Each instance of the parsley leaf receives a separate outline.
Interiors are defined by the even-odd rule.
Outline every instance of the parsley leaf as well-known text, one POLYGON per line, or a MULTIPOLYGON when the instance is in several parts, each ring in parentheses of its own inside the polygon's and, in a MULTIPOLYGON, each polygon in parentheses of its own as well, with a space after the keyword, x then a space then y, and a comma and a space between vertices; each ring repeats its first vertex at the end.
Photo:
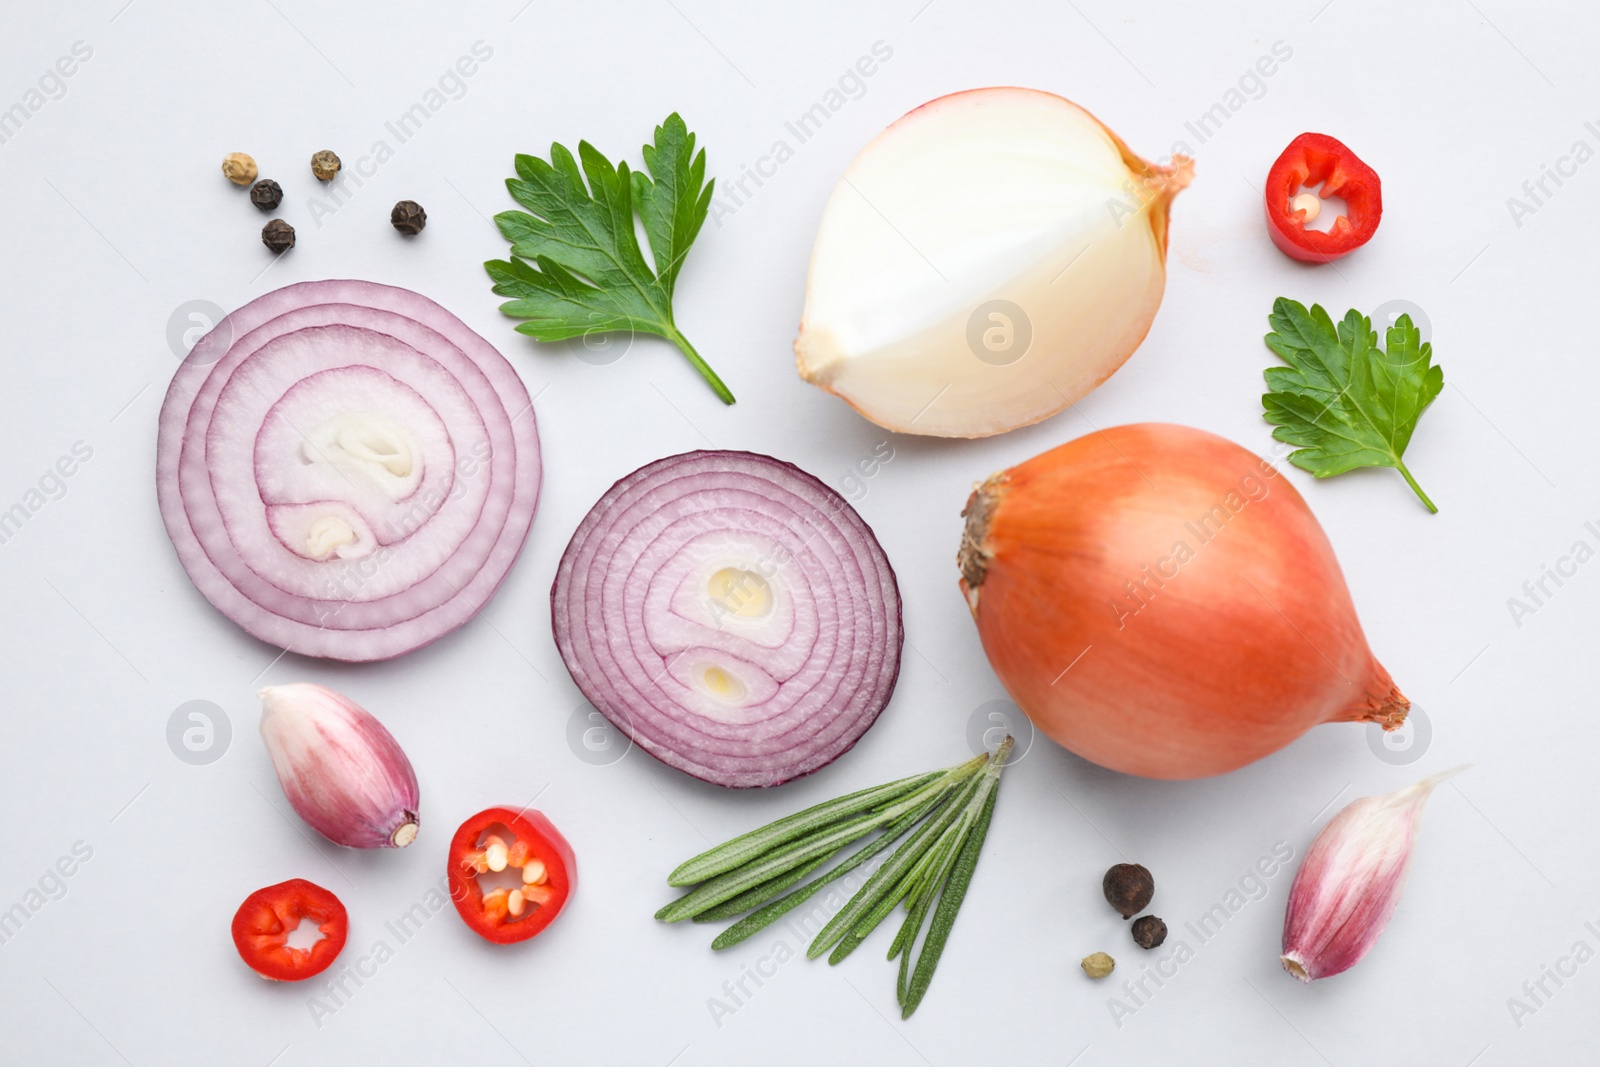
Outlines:
POLYGON ((1299 447, 1288 459, 1321 479, 1360 467, 1385 465, 1399 471, 1431 513, 1437 510, 1401 460, 1421 413, 1443 389, 1443 369, 1431 363, 1431 344, 1421 342, 1420 332, 1404 314, 1387 330, 1386 349, 1380 350, 1369 319, 1352 308, 1336 327, 1320 304, 1308 309, 1296 301, 1278 298, 1268 319, 1273 331, 1264 337, 1268 347, 1289 365, 1265 370, 1269 391, 1262 397, 1266 422, 1274 424, 1273 438, 1299 447))
POLYGON ((506 180, 509 193, 528 211, 507 210, 494 218, 501 232, 511 243, 510 258, 484 263, 496 294, 512 298, 500 307, 507 316, 524 320, 515 329, 542 342, 621 331, 651 333, 673 342, 727 405, 735 402, 732 393, 675 326, 672 308, 673 289, 685 256, 707 217, 715 183, 705 180, 706 152, 695 153, 695 138, 675 112, 654 130, 654 144, 643 147, 646 172, 631 171, 625 161, 614 165, 589 143, 579 142, 577 161, 566 147, 553 143, 549 160, 520 154, 514 158, 518 177, 506 180), (636 209, 648 239, 654 267, 647 264, 635 232, 636 209))

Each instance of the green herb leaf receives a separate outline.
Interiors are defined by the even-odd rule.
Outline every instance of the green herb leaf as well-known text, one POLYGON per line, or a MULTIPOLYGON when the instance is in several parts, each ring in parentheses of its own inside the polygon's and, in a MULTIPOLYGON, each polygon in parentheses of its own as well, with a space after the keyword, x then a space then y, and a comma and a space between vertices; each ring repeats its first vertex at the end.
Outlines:
POLYGON ((837 942, 829 956, 829 965, 836 965, 859 947, 875 928, 882 923, 900 902, 907 899, 913 883, 923 865, 919 864, 917 869, 907 873, 893 890, 887 894, 837 942))
POLYGON ((826 924, 807 948, 808 959, 830 952, 834 965, 850 955, 903 900, 908 914, 888 954, 901 956, 896 996, 908 1019, 925 994, 969 884, 989 826, 1001 774, 1014 742, 1008 736, 993 754, 980 756, 944 771, 916 776, 826 802, 720 845, 678 867, 672 878, 676 885, 705 877, 699 886, 656 912, 658 920, 727 918, 760 903, 765 905, 727 929, 712 942, 715 950, 737 944, 800 905, 828 885, 916 829, 826 924), (880 836, 819 877, 776 899, 770 899, 814 872, 846 845, 880 827, 880 836), (919 931, 931 911, 934 921, 913 968, 911 957, 919 931))
MULTIPOLYGON (((998 794, 997 787, 986 790, 980 814, 967 836, 942 891, 925 941, 909 984, 901 995, 902 1017, 908 1019, 915 1011, 927 991, 959 910, 964 900, 988 831, 998 794)), ((932 897, 931 891, 919 901, 918 908, 925 908, 932 897)), ((911 946, 906 944, 904 959, 909 959, 911 946)))
POLYGON ((944 771, 910 777, 827 801, 721 844, 684 862, 669 875, 668 884, 674 886, 692 885, 736 868, 782 844, 798 839, 851 815, 877 807, 927 785, 944 771))
POLYGON ((1319 304, 1308 310, 1298 302, 1279 297, 1268 320, 1274 331, 1265 337, 1266 345, 1288 365, 1265 370, 1269 391, 1262 397, 1266 420, 1276 426, 1273 438, 1299 447, 1288 459, 1321 479, 1361 467, 1386 465, 1399 471, 1431 513, 1437 510, 1401 460, 1421 414, 1443 389, 1442 369, 1431 363, 1432 350, 1408 316, 1401 315, 1387 331, 1386 348, 1380 349, 1369 319, 1352 308, 1337 326, 1319 304))
POLYGON ((853 841, 870 833, 885 822, 868 813, 817 834, 782 847, 744 866, 706 881, 661 909, 654 915, 659 921, 672 922, 688 919, 820 857, 826 859, 853 841))
POLYGON ((714 922, 737 917, 767 902, 806 877, 829 860, 831 855, 823 855, 802 865, 693 916, 693 921, 699 923, 714 922))
POLYGON ((882 835, 816 880, 749 915, 724 931, 712 943, 712 949, 720 950, 741 942, 777 920, 832 882, 845 875, 894 843, 913 825, 940 805, 947 798, 940 794, 886 828, 882 835))
POLYGON ((816 832, 773 848, 739 867, 703 882, 688 893, 659 910, 654 917, 667 923, 687 919, 761 885, 786 872, 820 857, 829 857, 850 843, 924 805, 926 801, 953 789, 953 780, 941 774, 921 789, 899 798, 882 808, 829 824, 816 832))
POLYGON ((512 298, 500 307, 507 316, 525 320, 515 329, 539 340, 552 341, 623 331, 650 333, 673 341, 726 404, 735 402, 732 393, 677 329, 671 299, 684 258, 707 217, 715 182, 705 181, 705 151, 695 152, 695 138, 675 112, 654 130, 654 144, 643 147, 648 175, 611 162, 588 142, 580 142, 577 161, 563 145, 553 144, 549 161, 526 155, 515 156, 516 178, 506 181, 512 197, 528 211, 504 211, 494 220, 511 245, 511 258, 485 263, 495 294, 512 298), (636 208, 649 241, 655 270, 646 262, 635 233, 636 208))
POLYGON ((951 804, 922 826, 874 873, 850 901, 826 923, 807 949, 807 958, 814 959, 828 951, 887 894, 893 891, 922 858, 930 845, 936 843, 945 829, 959 817, 976 782, 964 784, 951 804))
POLYGON ((911 948, 933 902, 933 897, 929 895, 921 898, 911 908, 896 941, 901 947, 896 989, 897 1001, 902 1008, 902 1018, 908 1018, 910 1013, 905 1010, 907 1002, 909 966, 912 955, 911 948))
POLYGON ((637 171, 631 175, 632 188, 653 254, 658 282, 670 300, 684 258, 707 217, 715 184, 704 181, 706 158, 704 150, 695 153, 695 136, 689 132, 680 117, 675 113, 654 131, 655 144, 643 146, 643 156, 653 182, 637 171))

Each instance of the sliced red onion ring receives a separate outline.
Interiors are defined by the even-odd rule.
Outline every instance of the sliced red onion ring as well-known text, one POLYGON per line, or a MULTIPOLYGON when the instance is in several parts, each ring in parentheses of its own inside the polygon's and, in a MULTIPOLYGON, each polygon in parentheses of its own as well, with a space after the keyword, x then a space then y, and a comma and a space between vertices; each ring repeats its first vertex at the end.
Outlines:
POLYGON ((494 347, 435 302, 410 291, 359 280, 298 283, 265 295, 230 314, 196 345, 172 380, 161 412, 157 456, 157 494, 167 530, 192 581, 212 604, 252 635, 299 654, 353 661, 390 659, 428 643, 470 620, 487 602, 521 551, 536 510, 541 477, 538 431, 527 392, 513 368, 494 347))
POLYGON ((593 706, 655 758, 703 780, 730 787, 769 787, 818 770, 849 749, 875 720, 895 689, 902 646, 901 603, 893 570, 870 528, 844 499, 808 473, 776 459, 744 451, 698 451, 656 461, 621 479, 601 498, 577 529, 560 563, 551 596, 555 642, 575 682, 593 706))

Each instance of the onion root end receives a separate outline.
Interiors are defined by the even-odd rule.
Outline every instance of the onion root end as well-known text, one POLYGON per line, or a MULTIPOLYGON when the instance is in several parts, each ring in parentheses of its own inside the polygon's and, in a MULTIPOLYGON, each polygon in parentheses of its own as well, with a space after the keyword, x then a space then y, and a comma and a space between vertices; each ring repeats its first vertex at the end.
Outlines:
POLYGON ((995 511, 1004 495, 1008 479, 1006 472, 1000 472, 975 487, 962 513, 965 523, 957 560, 962 577, 961 587, 968 600, 970 610, 976 615, 980 590, 993 554, 986 546, 989 527, 995 511))

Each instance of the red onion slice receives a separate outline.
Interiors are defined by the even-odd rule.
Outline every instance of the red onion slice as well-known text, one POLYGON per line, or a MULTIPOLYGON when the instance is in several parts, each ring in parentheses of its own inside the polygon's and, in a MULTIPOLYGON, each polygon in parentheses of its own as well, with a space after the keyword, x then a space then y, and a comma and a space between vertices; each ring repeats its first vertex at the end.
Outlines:
POLYGON ((562 559, 552 591, 552 618, 556 644, 575 682, 594 706, 656 759, 707 781, 730 787, 769 787, 815 771, 849 749, 875 720, 895 689, 902 645, 901 604, 893 570, 870 528, 844 499, 805 471, 766 456, 735 451, 698 451, 655 461, 619 481, 599 500, 576 531, 562 559))
POLYGON ((425 645, 466 622, 488 601, 522 549, 536 509, 541 475, 537 427, 526 389, 509 363, 489 343, 433 301, 403 289, 353 280, 295 284, 265 295, 233 312, 198 343, 175 375, 161 411, 156 483, 163 517, 184 568, 206 598, 253 636, 301 654, 353 661, 384 660, 425 645))

